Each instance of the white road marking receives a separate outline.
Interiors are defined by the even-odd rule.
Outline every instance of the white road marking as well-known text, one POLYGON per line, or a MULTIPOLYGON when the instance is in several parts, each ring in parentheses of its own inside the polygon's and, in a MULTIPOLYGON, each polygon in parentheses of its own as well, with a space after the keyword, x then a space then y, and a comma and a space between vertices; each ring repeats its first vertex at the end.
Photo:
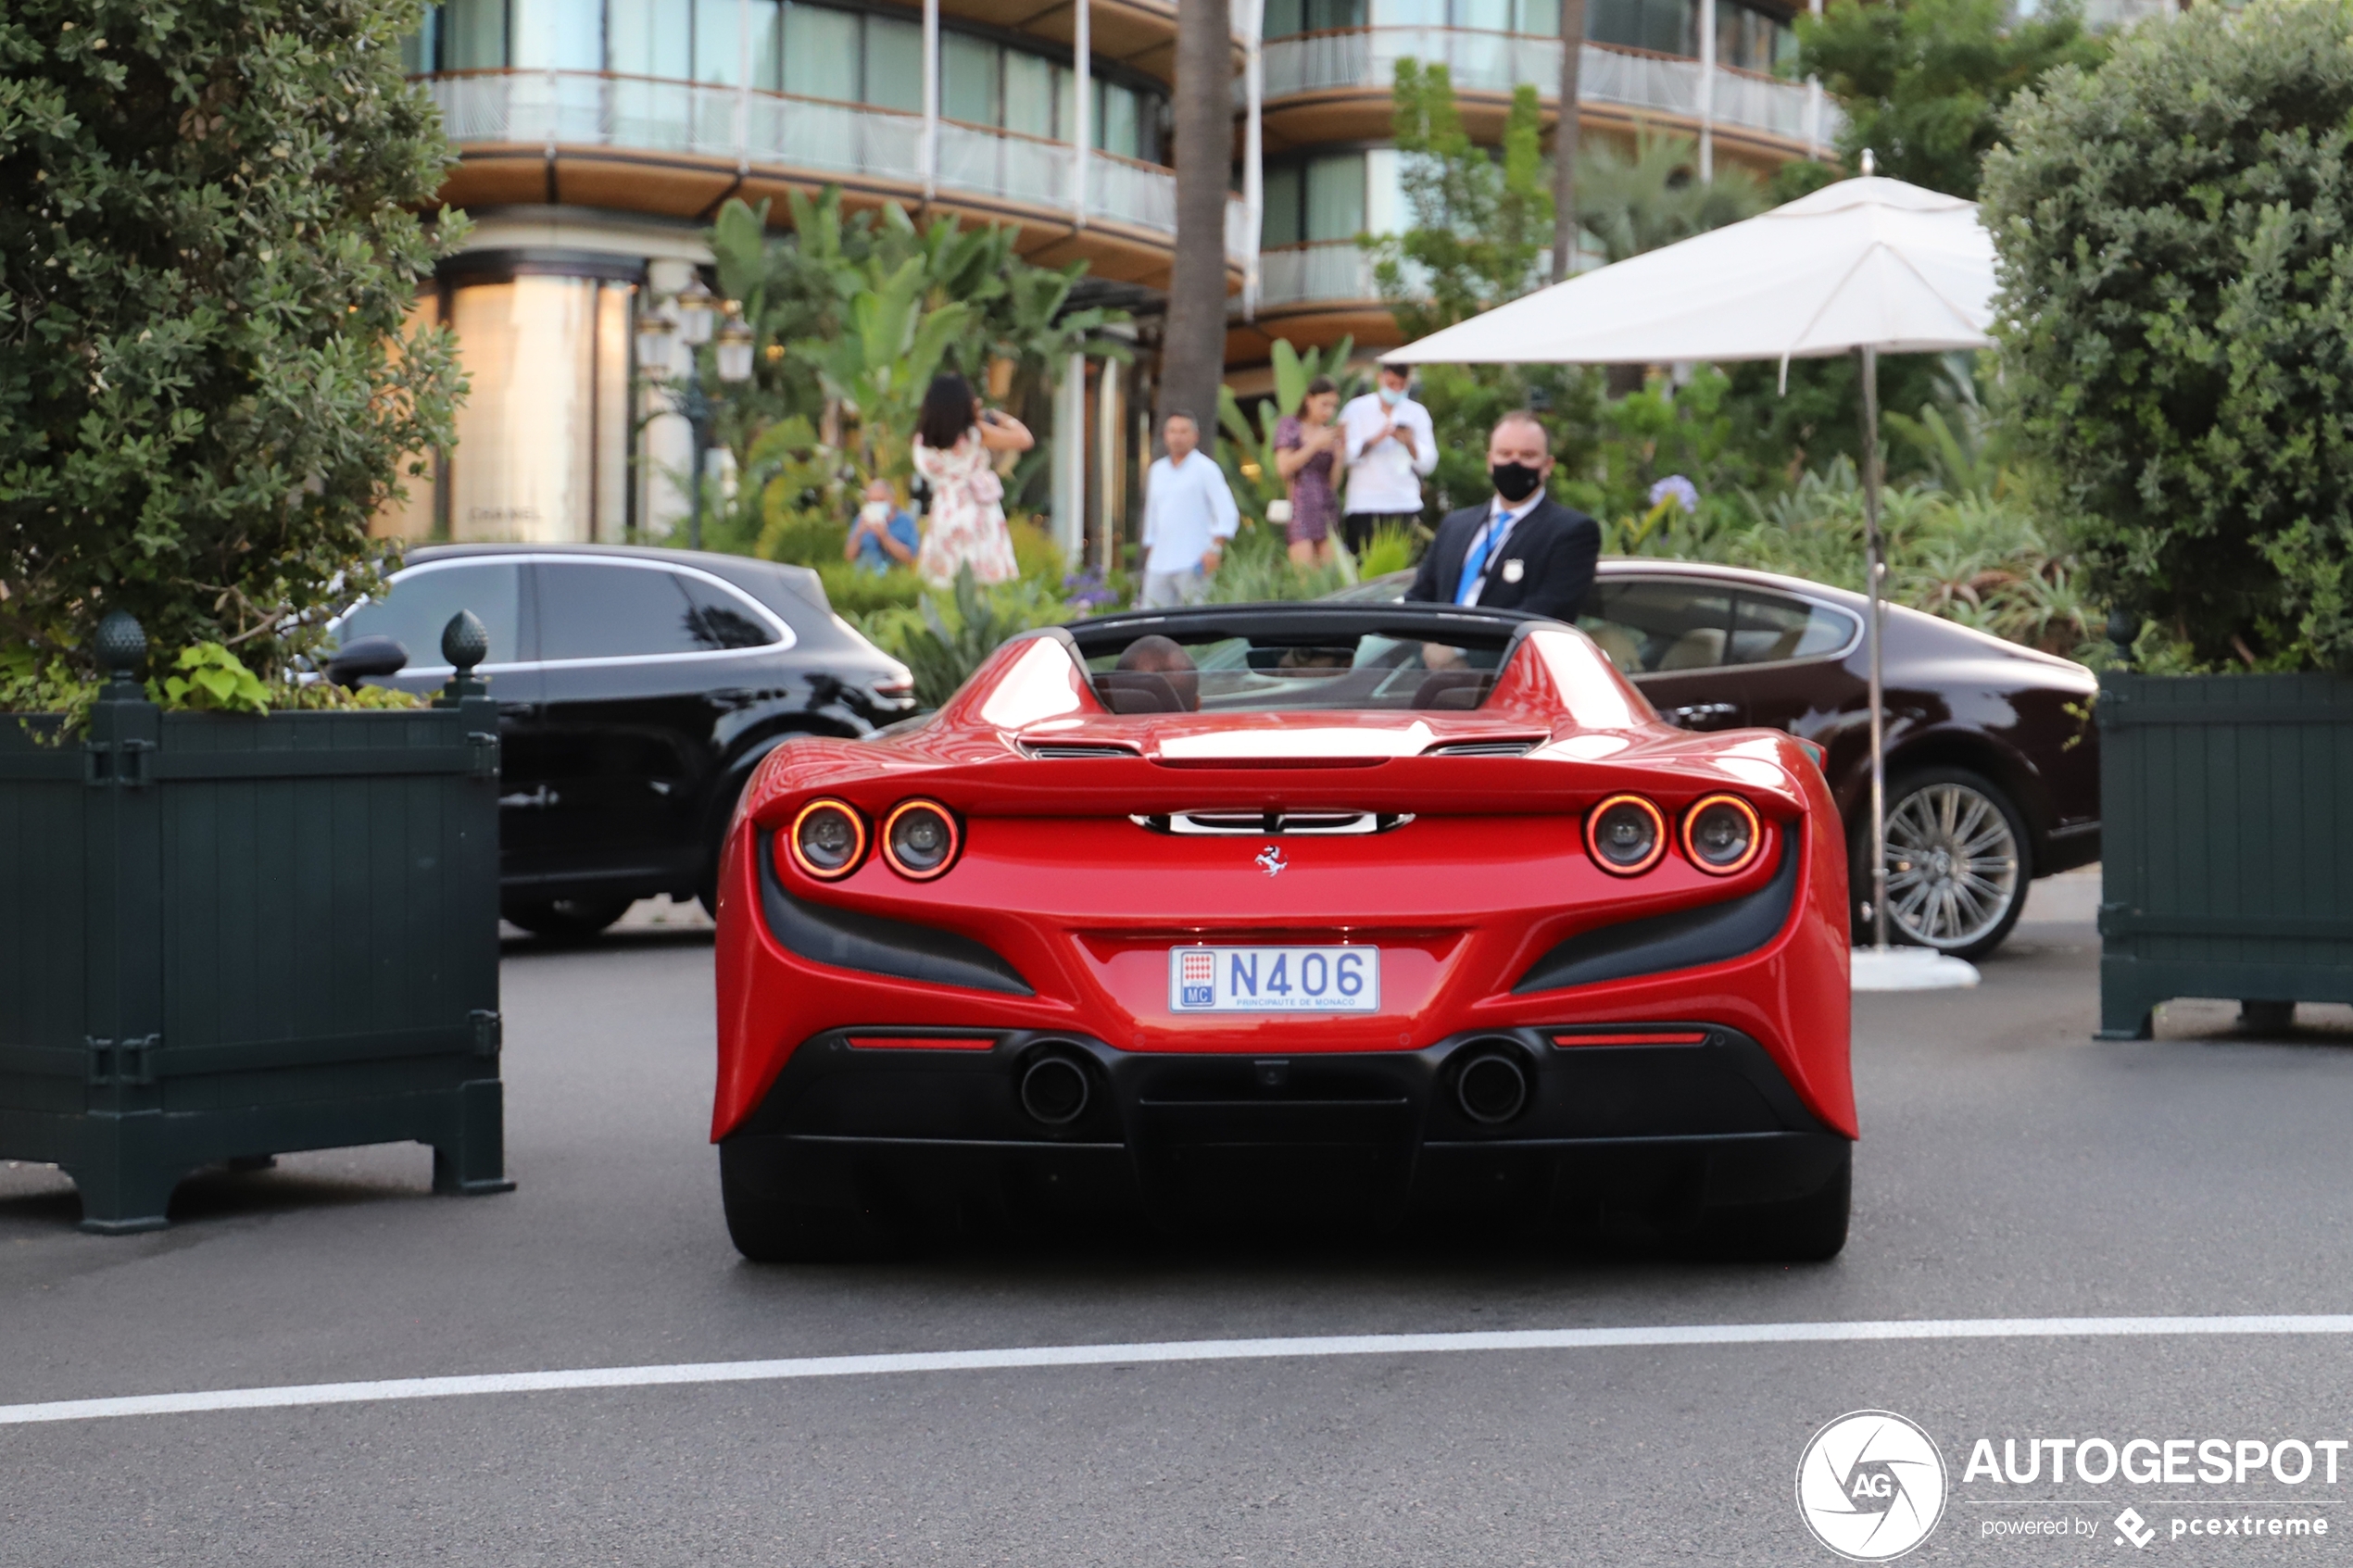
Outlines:
POLYGON ((0 1406, 0 1425, 143 1415, 189 1413, 511 1393, 1063 1366, 1649 1347, 1969 1339, 2353 1335, 2353 1314, 2033 1318, 1710 1324, 1208 1340, 850 1355, 397 1379, 65 1400, 0 1406))

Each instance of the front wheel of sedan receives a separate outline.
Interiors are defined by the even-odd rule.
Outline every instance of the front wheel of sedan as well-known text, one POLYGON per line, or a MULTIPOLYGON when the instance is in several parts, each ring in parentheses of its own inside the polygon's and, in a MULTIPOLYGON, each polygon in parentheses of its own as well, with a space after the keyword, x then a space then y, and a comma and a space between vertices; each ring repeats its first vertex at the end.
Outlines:
MULTIPOLYGON (((1967 960, 1989 954, 2007 937, 2024 908, 2031 871, 2026 827, 2008 796, 1985 776, 1961 768, 1936 767, 1891 779, 1887 797, 1886 859, 1889 939, 1967 960)), ((1853 881, 1858 932, 1868 938, 1870 884, 1867 872, 1853 881)), ((1869 864, 1868 822, 1859 825, 1852 863, 1859 872, 1869 864)))

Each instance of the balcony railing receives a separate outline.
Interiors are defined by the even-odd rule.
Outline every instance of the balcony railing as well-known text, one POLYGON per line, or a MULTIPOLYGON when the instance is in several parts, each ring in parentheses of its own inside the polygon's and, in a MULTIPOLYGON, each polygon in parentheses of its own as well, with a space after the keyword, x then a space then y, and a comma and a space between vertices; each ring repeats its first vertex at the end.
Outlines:
MULTIPOLYGON (((603 146, 727 158, 756 168, 921 184, 924 122, 919 115, 871 107, 671 80, 543 70, 469 73, 434 77, 427 82, 453 142, 547 146, 603 146)), ((1075 215, 1071 144, 944 120, 939 123, 935 187, 946 194, 993 198, 1075 215)), ((1175 240, 1175 175, 1167 169, 1097 151, 1089 155, 1087 218, 1127 225, 1175 240)), ((1249 256, 1247 227, 1239 200, 1229 202, 1225 248, 1239 263, 1249 256)))
MULTIPOLYGON (((1286 95, 1338 89, 1389 90, 1400 58, 1446 65, 1456 89, 1506 93, 1522 84, 1534 85, 1545 97, 1558 94, 1561 43, 1554 38, 1435 27, 1398 27, 1310 34, 1269 42, 1264 53, 1265 96, 1270 102, 1286 95)), ((1587 43, 1580 60, 1579 99, 1696 120, 1700 114, 1701 62, 1587 43)), ((1834 141, 1843 121, 1834 104, 1819 102, 1819 125, 1808 125, 1814 97, 1805 86, 1721 67, 1715 71, 1712 119, 1719 126, 1762 132, 1793 142, 1827 145, 1834 141)))
POLYGON ((1260 259, 1258 303, 1262 311, 1313 301, 1344 302, 1378 299, 1372 257, 1350 240, 1293 246, 1264 252, 1260 259))

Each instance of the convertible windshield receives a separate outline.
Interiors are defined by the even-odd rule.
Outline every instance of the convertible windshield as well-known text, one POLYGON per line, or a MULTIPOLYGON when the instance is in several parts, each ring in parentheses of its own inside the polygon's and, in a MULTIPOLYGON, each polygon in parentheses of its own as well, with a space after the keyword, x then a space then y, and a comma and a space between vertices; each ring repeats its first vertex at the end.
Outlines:
POLYGON ((1190 641, 1158 633, 1139 635, 1114 651, 1092 649, 1087 662, 1095 691, 1107 709, 1121 715, 1195 711, 1468 710, 1478 708, 1491 690, 1505 650, 1503 637, 1451 640, 1337 631, 1265 635, 1219 634, 1190 641))

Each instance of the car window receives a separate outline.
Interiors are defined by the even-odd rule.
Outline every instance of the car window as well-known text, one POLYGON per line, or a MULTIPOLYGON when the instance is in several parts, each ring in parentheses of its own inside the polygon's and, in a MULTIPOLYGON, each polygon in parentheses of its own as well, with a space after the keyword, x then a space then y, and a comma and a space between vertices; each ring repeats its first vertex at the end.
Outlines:
POLYGON ((719 646, 701 610, 689 596, 680 575, 661 569, 587 561, 538 562, 542 659, 548 660, 643 657, 713 651, 719 646))
POLYGON ((1292 632, 1267 638, 1211 631, 1190 638, 1149 633, 1115 648, 1096 646, 1087 660, 1098 699, 1114 714, 1150 714, 1188 711, 1302 711, 1364 709, 1473 710, 1480 706, 1494 685, 1506 646, 1506 634, 1444 640, 1366 632, 1337 632, 1326 637, 1304 638, 1292 632))
POLYGON ((741 597, 707 581, 681 574, 676 578, 693 607, 705 646, 724 649, 757 647, 779 642, 778 633, 741 597))
POLYGON ((1731 596, 1729 590, 1688 581, 1644 579, 1598 583, 1577 623, 1624 674, 1663 673, 1716 667, 1725 662, 1731 619, 1731 596))
POLYGON ((1818 657, 1833 653, 1849 643, 1856 623, 1842 611, 1783 596, 1743 591, 1739 597, 1730 644, 1729 663, 1761 663, 1818 657))
POLYGON ((391 636, 408 651, 410 671, 447 666, 440 642, 448 621, 461 610, 471 610, 481 620, 488 636, 487 665, 516 662, 521 618, 521 566, 509 560, 417 566, 397 575, 385 596, 363 604, 346 616, 336 630, 344 645, 364 635, 391 636))

